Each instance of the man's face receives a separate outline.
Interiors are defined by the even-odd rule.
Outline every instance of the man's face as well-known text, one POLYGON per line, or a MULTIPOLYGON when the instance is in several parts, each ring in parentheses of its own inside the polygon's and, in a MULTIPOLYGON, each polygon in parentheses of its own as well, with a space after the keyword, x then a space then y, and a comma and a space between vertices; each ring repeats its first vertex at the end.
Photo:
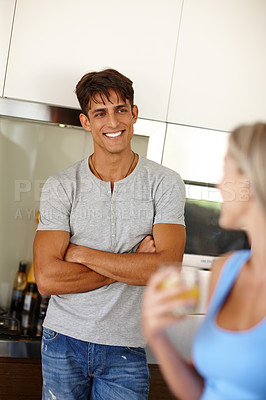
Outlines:
POLYGON ((112 90, 110 90, 109 102, 106 97, 101 98, 98 94, 96 97, 97 103, 91 100, 90 108, 88 112, 88 117, 83 114, 80 115, 80 120, 83 127, 86 131, 90 131, 92 135, 94 143, 94 151, 102 150, 111 153, 120 153, 131 148, 131 144, 130 144, 133 134, 133 126, 137 119, 138 113, 137 106, 133 106, 132 110, 129 100, 123 101, 121 97, 112 90))

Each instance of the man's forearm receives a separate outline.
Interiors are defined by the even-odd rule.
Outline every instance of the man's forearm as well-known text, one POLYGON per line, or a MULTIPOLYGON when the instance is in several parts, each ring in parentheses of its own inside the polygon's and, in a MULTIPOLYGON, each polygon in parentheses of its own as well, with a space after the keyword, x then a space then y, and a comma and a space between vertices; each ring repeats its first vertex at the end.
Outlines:
POLYGON ((37 271, 35 267, 36 280, 38 287, 40 293, 44 295, 55 295, 76 293, 90 291, 114 282, 114 280, 105 276, 103 276, 83 265, 75 263, 71 263, 60 260, 54 260, 56 259, 47 261, 49 264, 49 268, 45 268, 45 262, 42 262, 42 268, 37 271))
POLYGON ((158 266, 168 261, 179 261, 183 260, 174 255, 172 255, 168 252, 152 253, 141 253, 119 254, 101 251, 81 246, 71 246, 71 255, 66 254, 68 261, 75 261, 87 266, 87 267, 96 272, 110 278, 127 284, 145 286, 151 274, 157 270, 158 266))
POLYGON ((33 258, 35 276, 39 291, 42 295, 65 294, 83 292, 89 291, 104 286, 113 282, 113 280, 107 277, 103 276, 81 264, 67 262, 62 259, 69 244, 69 233, 62 231, 42 231, 37 233, 34 242, 34 260, 33 258))
POLYGON ((145 286, 151 274, 157 270, 158 266, 168 261, 174 260, 165 253, 136 253, 124 254, 106 253, 89 248, 87 254, 88 258, 84 255, 83 264, 98 273, 127 284, 141 286, 145 286))
POLYGON ((64 256, 66 261, 75 262, 85 265, 92 270, 107 277, 128 284, 142 286, 146 284, 151 274, 157 270, 158 266, 166 262, 182 262, 185 244, 185 230, 184 226, 172 224, 156 224, 153 230, 153 238, 147 246, 146 238, 141 242, 139 248, 136 253, 119 254, 93 249, 83 246, 78 246, 70 244, 64 256), (153 248, 148 245, 153 243, 153 248))

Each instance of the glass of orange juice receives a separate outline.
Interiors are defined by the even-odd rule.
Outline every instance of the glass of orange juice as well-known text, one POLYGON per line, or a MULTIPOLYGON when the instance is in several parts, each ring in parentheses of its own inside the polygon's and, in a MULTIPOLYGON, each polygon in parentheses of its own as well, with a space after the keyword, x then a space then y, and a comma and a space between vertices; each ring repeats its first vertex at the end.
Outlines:
POLYGON ((174 313, 176 315, 195 314, 199 303, 200 295, 200 285, 199 272, 198 268, 177 263, 168 263, 161 266, 160 268, 166 268, 170 266, 175 268, 173 273, 163 281, 159 283, 158 288, 160 290, 165 290, 176 285, 182 288, 181 292, 175 297, 176 299, 185 300, 183 305, 178 308, 174 313))

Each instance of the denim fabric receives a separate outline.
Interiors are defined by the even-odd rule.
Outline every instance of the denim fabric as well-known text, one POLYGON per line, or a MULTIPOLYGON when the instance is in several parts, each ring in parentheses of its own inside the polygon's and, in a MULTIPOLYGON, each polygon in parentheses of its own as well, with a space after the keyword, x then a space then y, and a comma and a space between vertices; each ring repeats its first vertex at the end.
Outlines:
POLYGON ((43 400, 147 400, 148 396, 150 375, 147 364, 145 349, 141 348, 126 347, 101 345, 82 341, 60 334, 48 329, 44 328, 43 332, 42 345, 43 400))

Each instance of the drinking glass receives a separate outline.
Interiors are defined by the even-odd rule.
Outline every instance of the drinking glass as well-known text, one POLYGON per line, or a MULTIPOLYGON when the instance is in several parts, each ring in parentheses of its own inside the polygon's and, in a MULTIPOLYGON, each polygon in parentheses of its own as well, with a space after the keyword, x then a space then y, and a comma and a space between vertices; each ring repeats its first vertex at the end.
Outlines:
POLYGON ((182 288, 182 292, 174 297, 177 299, 184 300, 189 300, 186 302, 176 310, 173 311, 173 314, 177 315, 194 314, 197 312, 197 307, 199 303, 200 295, 200 289, 199 270, 195 267, 179 264, 181 263, 168 263, 161 266, 160 268, 174 267, 175 271, 166 279, 159 284, 158 287, 159 290, 166 290, 171 287, 176 285, 182 288))

